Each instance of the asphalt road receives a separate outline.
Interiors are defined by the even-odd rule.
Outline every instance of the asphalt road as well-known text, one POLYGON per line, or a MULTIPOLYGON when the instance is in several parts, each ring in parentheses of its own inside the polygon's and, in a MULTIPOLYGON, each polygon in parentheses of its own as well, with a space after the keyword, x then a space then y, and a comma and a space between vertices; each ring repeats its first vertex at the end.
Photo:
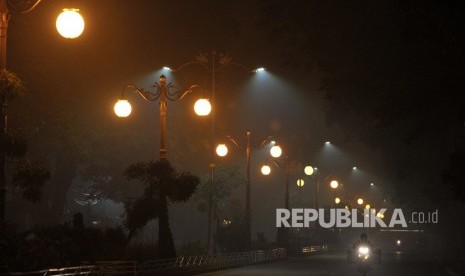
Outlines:
MULTIPOLYGON (((303 257, 292 257, 280 262, 251 266, 221 271, 206 273, 201 275, 235 276, 238 275, 299 275, 332 276, 357 276, 361 275, 356 269, 354 264, 347 262, 345 252, 335 252, 326 254, 303 257)), ((436 276, 457 276, 453 272, 448 269, 431 253, 413 252, 385 252, 382 256, 382 262, 378 264, 374 264, 373 270, 367 275, 380 276, 413 276, 417 275, 436 276)))

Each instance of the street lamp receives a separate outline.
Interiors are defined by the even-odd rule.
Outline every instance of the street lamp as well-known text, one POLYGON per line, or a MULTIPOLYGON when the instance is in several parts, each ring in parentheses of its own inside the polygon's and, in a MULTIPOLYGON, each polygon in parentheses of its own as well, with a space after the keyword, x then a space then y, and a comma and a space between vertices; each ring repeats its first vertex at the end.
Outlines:
MULTIPOLYGON (((246 196, 245 200, 246 204, 245 212, 246 224, 246 231, 248 246, 249 247, 251 243, 251 181, 250 170, 251 164, 251 153, 253 148, 258 149, 262 148, 271 143, 272 136, 269 136, 262 141, 258 146, 252 147, 251 142, 251 131, 247 131, 246 134, 247 139, 246 142, 246 196)), ((223 157, 228 153, 228 147, 224 144, 219 144, 216 149, 218 156, 223 157)), ((239 145, 235 139, 230 136, 226 136, 226 138, 238 147, 239 145)), ((268 174, 272 171, 269 165, 267 169, 262 167, 262 174, 268 174)))
MULTIPOLYGON (((276 165, 277 167, 286 169, 285 170, 285 206, 284 208, 289 210, 289 157, 287 154, 285 157, 275 158, 272 163, 276 165)), ((277 234, 277 242, 280 246, 289 247, 289 228, 285 227, 279 227, 277 234)), ((262 167, 262 174, 269 175, 271 171, 271 167, 267 164, 262 167)))
POLYGON ((114 110, 115 114, 119 117, 127 117, 131 114, 132 110, 132 108, 128 100, 124 99, 119 99, 116 104, 115 103, 114 110))
POLYGON ((330 187, 334 189, 338 188, 339 184, 337 180, 332 180, 330 183, 330 187))
POLYGON ((129 88, 136 92, 147 101, 155 101, 159 100, 160 120, 160 159, 167 159, 166 138, 166 122, 167 100, 174 101, 181 100, 188 94, 192 92, 196 88, 200 87, 197 85, 192 85, 185 92, 173 91, 175 87, 170 83, 166 84, 166 76, 161 75, 158 83, 154 82, 148 91, 140 88, 133 84, 127 85, 123 91, 122 98, 117 101, 114 107, 115 114, 119 117, 126 117, 130 115, 132 108, 125 96, 125 91, 129 88))
POLYGON ((341 201, 342 200, 338 197, 336 197, 335 200, 335 204, 339 204, 341 201))
POLYGON ((57 18, 56 23, 56 27, 59 34, 65 38, 72 39, 79 37, 83 33, 85 24, 83 17, 79 14, 79 9, 71 8, 65 8, 61 14, 57 18))
POLYGON ((364 202, 362 198, 358 198, 360 199, 357 199, 357 204, 359 205, 363 205, 364 202))
MULTIPOLYGON (((32 1, 32 0, 15 1, 9 0, 0 0, 0 71, 4 72, 7 68, 7 64, 6 60, 7 56, 7 43, 8 23, 12 13, 19 13, 23 14, 28 13, 35 9, 41 0, 32 1)), ((4 147, 0 147, 0 218, 0 222, 3 222, 5 218, 6 198, 6 178, 5 165, 6 159, 4 147)), ((1 135, 0 140, 0 144, 4 144, 8 129, 7 118, 8 100, 6 96, 2 96, 0 99, 0 105, 2 108, 2 118, 0 121, 0 131, 1 135)), ((67 22, 68 17, 63 17, 59 22, 67 22)), ((2 95, 8 94, 5 91, 0 91, 2 95)), ((63 27, 62 31, 65 31, 67 27, 63 27)))
POLYGON ((194 109, 195 113, 199 116, 206 116, 210 114, 211 112, 212 107, 208 99, 198 99, 194 105, 194 109))
POLYGON ((270 150, 270 152, 271 156, 275 158, 279 158, 281 156, 282 152, 282 150, 280 146, 278 145, 274 145, 270 150))
MULTIPOLYGON (((211 73, 211 103, 215 105, 216 83, 216 73, 225 68, 231 66, 238 67, 247 72, 252 73, 258 73, 265 70, 264 68, 251 69, 239 63, 231 62, 231 56, 220 53, 217 58, 217 51, 212 51, 209 59, 209 53, 201 53, 196 56, 196 60, 188 62, 175 69, 166 66, 163 68, 173 72, 178 72, 191 65, 199 65, 211 73)), ((215 162, 214 144, 215 142, 215 109, 213 108, 210 113, 211 121, 211 147, 210 162, 209 166, 210 170, 210 184, 213 190, 215 190, 214 174, 215 162)), ((208 253, 213 254, 215 250, 214 239, 215 225, 213 222, 215 215, 214 207, 211 205, 209 208, 208 233, 208 253)))
MULTIPOLYGON (((320 188, 320 173, 318 169, 309 165, 305 166, 304 171, 305 175, 312 177, 312 176, 316 177, 315 198, 315 209, 319 209, 318 208, 320 188)), ((340 186, 338 181, 333 179, 329 183, 329 184, 332 189, 336 189, 340 186)), ((323 181, 325 184, 330 178, 330 176, 326 176, 323 181)))
POLYGON ((261 173, 264 175, 269 175, 271 172, 271 167, 268 165, 263 165, 261 168, 261 173))
POLYGON ((226 145, 224 144, 219 144, 216 149, 216 152, 218 156, 223 157, 227 155, 228 153, 228 149, 226 145))

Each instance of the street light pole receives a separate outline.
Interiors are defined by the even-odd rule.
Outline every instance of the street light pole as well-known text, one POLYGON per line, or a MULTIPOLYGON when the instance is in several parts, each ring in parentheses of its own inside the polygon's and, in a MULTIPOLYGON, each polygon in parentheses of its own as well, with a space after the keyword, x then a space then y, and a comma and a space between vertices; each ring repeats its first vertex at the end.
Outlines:
MULTIPOLYGON (((246 158, 246 181, 245 204, 245 215, 246 239, 247 243, 246 247, 250 250, 251 244, 251 216, 252 218, 251 211, 251 161, 252 147, 251 138, 252 132, 247 130, 246 135, 246 142, 245 146, 246 158)), ((228 150, 226 144, 220 144, 217 148, 217 152, 219 156, 223 157, 227 155, 228 150)), ((269 143, 273 137, 269 136, 259 144, 255 147, 258 149, 265 147, 269 143)), ((235 139, 230 136, 225 137, 230 141, 237 147, 239 147, 239 145, 235 139)))
MULTIPOLYGON (((211 118, 211 151, 209 169, 210 167, 210 186, 214 192, 216 189, 214 178, 214 170, 216 166, 215 161, 215 150, 214 146, 215 142, 215 110, 213 106, 215 104, 216 84, 216 72, 230 66, 234 66, 239 67, 248 72, 253 73, 258 72, 258 69, 252 70, 239 63, 231 62, 229 56, 220 54, 219 66, 216 68, 217 59, 216 61, 217 54, 214 50, 211 53, 211 62, 208 61, 208 54, 201 54, 197 56, 197 60, 195 61, 188 62, 175 69, 169 69, 173 72, 177 72, 190 65, 195 64, 199 65, 211 72, 211 101, 212 105, 211 118)), ((215 254, 215 222, 215 213, 214 202, 215 198, 211 198, 209 205, 208 238, 208 254, 215 254)), ((246 218, 247 216, 247 210, 251 209, 249 205, 249 209, 246 208, 246 218)))
POLYGON ((251 185, 250 170, 251 164, 251 145, 250 143, 251 131, 247 131, 246 158, 247 167, 246 176, 246 210, 245 214, 246 224, 246 235, 247 249, 250 249, 251 243, 251 236, 252 238, 251 231, 251 185))

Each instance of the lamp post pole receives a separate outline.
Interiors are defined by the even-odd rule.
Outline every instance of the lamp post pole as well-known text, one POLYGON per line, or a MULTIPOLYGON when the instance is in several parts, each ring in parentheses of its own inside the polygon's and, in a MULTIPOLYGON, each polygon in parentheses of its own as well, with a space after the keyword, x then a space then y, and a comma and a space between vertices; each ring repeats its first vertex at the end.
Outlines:
POLYGON ((250 249, 251 243, 251 188, 251 180, 250 176, 251 158, 251 145, 250 143, 251 131, 247 131, 246 156, 247 169, 246 172, 246 210, 245 214, 246 224, 246 240, 247 244, 246 245, 247 249, 250 249))
MULTIPOLYGON (((181 71, 184 68, 192 64, 200 65, 211 72, 211 101, 212 105, 211 116, 211 151, 209 169, 210 167, 210 187, 212 188, 213 194, 209 203, 208 218, 209 218, 208 225, 208 254, 215 254, 215 205, 214 201, 216 200, 215 195, 216 186, 214 176, 214 171, 216 166, 215 161, 215 150, 214 146, 215 142, 215 123, 216 111, 213 105, 215 104, 216 84, 216 72, 230 66, 234 66, 239 67, 248 72, 253 73, 257 72, 257 70, 252 70, 239 63, 231 62, 230 56, 221 54, 220 53, 218 61, 219 65, 217 68, 217 52, 213 50, 211 53, 211 61, 208 60, 208 54, 199 54, 196 61, 187 62, 175 69, 170 69, 170 71, 175 72, 181 71)), ((247 206, 246 208, 246 217, 247 215, 247 206)))
MULTIPOLYGON (((252 147, 251 138, 252 132, 247 130, 246 135, 246 142, 245 146, 246 160, 246 171, 245 208, 245 231, 247 245, 246 246, 249 250, 251 246, 251 216, 251 163, 252 147)), ((222 144, 217 148, 221 149, 217 152, 219 156, 223 157, 227 155, 228 152, 226 144, 222 144)), ((271 141, 272 137, 268 136, 267 138, 263 140, 260 144, 257 144, 256 148, 258 149, 262 148, 271 141)), ((230 141, 237 147, 239 146, 236 140, 230 136, 225 137, 230 141)))
MULTIPOLYGON (((215 253, 215 231, 216 227, 215 226, 216 223, 215 216, 216 218, 214 204, 216 187, 214 179, 214 171, 216 166, 215 161, 214 145, 215 137, 215 115, 216 111, 214 107, 212 107, 211 118, 211 139, 210 143, 211 145, 210 158, 210 162, 209 166, 210 170, 210 186, 213 192, 213 197, 210 201, 209 208, 208 235, 208 253, 211 255, 215 253)), ((215 104, 215 88, 216 90, 215 75, 216 70, 215 67, 215 62, 216 52, 212 50, 211 57, 212 61, 211 74, 212 74, 211 85, 212 89, 211 94, 211 102, 215 104)))

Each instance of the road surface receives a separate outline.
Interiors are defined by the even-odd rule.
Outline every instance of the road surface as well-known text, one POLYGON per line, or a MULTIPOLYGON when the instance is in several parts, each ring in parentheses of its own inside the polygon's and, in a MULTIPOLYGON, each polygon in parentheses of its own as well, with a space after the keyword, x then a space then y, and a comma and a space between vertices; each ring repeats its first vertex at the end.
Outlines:
MULTIPOLYGON (((254 275, 282 275, 291 276, 295 275, 336 276, 360 276, 361 274, 356 271, 355 265, 347 262, 345 252, 336 252, 304 257, 291 257, 284 261, 273 263, 264 264, 201 274, 205 276, 225 276, 254 275)), ((381 264, 375 264, 373 270, 367 275, 380 276, 414 276, 418 275, 435 276, 457 276, 451 270, 444 266, 436 256, 430 253, 420 252, 393 252, 383 252, 381 264)))

